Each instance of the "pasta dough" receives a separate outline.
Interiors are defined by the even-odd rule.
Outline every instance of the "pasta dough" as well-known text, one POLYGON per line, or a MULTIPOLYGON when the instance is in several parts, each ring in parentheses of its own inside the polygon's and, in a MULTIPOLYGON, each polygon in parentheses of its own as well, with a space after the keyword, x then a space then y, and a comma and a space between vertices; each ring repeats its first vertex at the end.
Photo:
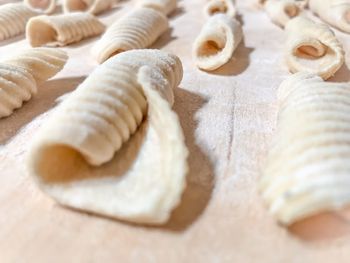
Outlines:
POLYGON ((24 32, 27 21, 32 17, 37 15, 37 13, 33 11, 21 3, 11 3, 0 6, 0 41, 16 36, 24 32))
POLYGON ((54 76, 62 69, 66 62, 68 57, 64 51, 45 48, 24 50, 12 58, 0 63, 0 118, 6 117, 12 114, 14 110, 21 107, 24 101, 28 101, 37 91, 37 82, 44 81, 54 76))
POLYGON ((205 12, 207 16, 211 16, 215 14, 222 13, 234 18, 236 15, 235 1, 233 0, 209 0, 205 7, 205 12))
POLYGON ((152 8, 158 11, 163 13, 164 15, 168 15, 174 11, 176 9, 177 5, 177 0, 139 0, 138 5, 142 7, 147 7, 152 8))
POLYGON ((180 83, 182 76, 182 68, 180 60, 176 56, 157 50, 133 50, 115 56, 97 68, 59 107, 37 136, 29 154, 29 170, 44 191, 61 203, 72 207, 137 223, 161 224, 168 220, 171 210, 179 203, 184 186, 187 169, 187 150, 177 115, 170 109, 173 102, 173 89, 180 83))
POLYGON ((97 18, 90 14, 77 12, 77 13, 64 14, 53 16, 48 16, 44 15, 35 17, 29 20, 26 31, 27 38, 32 47, 36 47, 45 45, 48 46, 63 46, 83 40, 83 39, 99 35, 105 30, 105 27, 97 18))
POLYGON ((301 13, 302 9, 295 0, 269 0, 265 3, 264 7, 266 12, 270 18, 272 22, 278 25, 278 26, 285 27, 286 23, 292 18, 297 16, 301 13))
POLYGON ((309 73, 299 73, 290 77, 280 85, 278 98, 280 103, 276 136, 265 167, 263 175, 259 183, 261 191, 271 211, 282 224, 289 225, 310 216, 323 212, 336 210, 350 204, 350 167, 348 159, 350 155, 350 121, 348 113, 350 109, 350 84, 330 83, 325 82, 319 77, 309 73))
POLYGON ((56 7, 56 0, 24 0, 24 2, 27 6, 35 11, 40 12, 42 12, 46 14, 50 14, 53 13, 56 7))
POLYGON ((148 47, 153 43, 167 30, 169 26, 167 18, 161 13, 150 8, 138 8, 118 20, 107 29, 105 33, 92 49, 92 53, 96 57, 98 62, 100 63, 117 54, 132 49, 140 49, 148 47))
POLYGON ((193 46, 193 56, 196 64, 200 69, 209 70, 215 70, 228 62, 231 58, 235 50, 241 41, 242 41, 243 35, 242 29, 240 23, 235 19, 223 14, 217 14, 209 18, 209 19, 202 29, 193 46))
POLYGON ((350 0, 309 0, 309 6, 310 10, 314 12, 317 15, 323 20, 333 26, 345 32, 350 33, 350 0))
POLYGON ((63 4, 63 8, 65 12, 75 12, 79 11, 86 12, 93 14, 98 14, 111 8, 117 1, 118 0, 64 0, 63 4))
POLYGON ((342 46, 328 26, 316 23, 306 18, 300 17, 296 17, 289 22, 286 27, 287 36, 287 40, 285 53, 287 66, 292 73, 303 71, 317 74, 323 78, 327 79, 334 75, 343 64, 344 62, 344 51, 342 46))

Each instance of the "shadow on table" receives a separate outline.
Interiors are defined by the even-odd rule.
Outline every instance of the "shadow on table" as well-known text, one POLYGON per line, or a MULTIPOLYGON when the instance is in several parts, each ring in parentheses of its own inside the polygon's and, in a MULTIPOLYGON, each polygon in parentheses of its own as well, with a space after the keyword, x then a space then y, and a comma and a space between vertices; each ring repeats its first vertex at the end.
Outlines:
POLYGON ((334 82, 349 82, 350 80, 350 71, 345 62, 341 67, 338 72, 336 72, 334 77, 330 78, 329 81, 334 82))
POLYGON ((74 78, 67 78, 51 80, 44 83, 40 84, 38 88, 38 92, 31 100, 27 102, 20 108, 16 110, 13 114, 6 118, 0 119, 0 144, 4 144, 9 140, 24 126, 30 122, 36 117, 52 108, 57 104, 56 99, 64 94, 73 90, 86 78, 84 77, 76 77, 74 78))
POLYGON ((4 40, 0 42, 0 47, 1 47, 12 44, 16 42, 17 42, 21 41, 25 39, 25 34, 20 34, 20 35, 4 40))
POLYGON ((161 35, 161 37, 149 48, 154 49, 160 49, 162 48, 172 41, 178 38, 172 35, 173 31, 173 28, 169 28, 165 33, 161 35))

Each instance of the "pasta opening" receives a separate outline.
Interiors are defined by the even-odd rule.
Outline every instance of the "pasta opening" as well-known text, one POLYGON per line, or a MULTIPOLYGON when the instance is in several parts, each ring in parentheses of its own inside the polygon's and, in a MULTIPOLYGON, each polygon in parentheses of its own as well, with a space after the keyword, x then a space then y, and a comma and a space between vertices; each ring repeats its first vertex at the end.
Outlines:
POLYGON ((28 4, 32 7, 36 9, 40 9, 45 10, 50 6, 51 0, 28 0, 28 4))
POLYGON ((37 47, 49 44, 57 41, 58 35, 57 31, 51 26, 44 22, 37 19, 33 19, 31 22, 30 26, 27 27, 27 34, 31 35, 30 36, 30 43, 33 47, 37 47))
POLYGON ((223 47, 220 47, 217 42, 211 40, 204 42, 199 48, 196 54, 200 57, 207 57, 214 56, 221 52, 223 49, 223 47))
POLYGON ((227 6, 223 5, 215 5, 209 8, 209 14, 212 15, 219 13, 227 13, 228 9, 227 6))
MULTIPOLYGON (((89 5, 83 0, 68 0, 66 4, 66 8, 70 11, 87 11, 89 9, 90 5, 89 5)), ((91 1, 89 2, 93 2, 95 1, 91 1)))
POLYGON ((320 42, 318 46, 314 45, 301 45, 301 46, 297 48, 296 53, 297 56, 300 57, 311 59, 316 59, 321 57, 325 55, 326 54, 328 49, 327 46, 326 46, 322 44, 320 42))
POLYGON ((299 8, 295 5, 287 5, 284 9, 284 11, 287 15, 288 17, 292 18, 298 15, 299 15, 299 8))

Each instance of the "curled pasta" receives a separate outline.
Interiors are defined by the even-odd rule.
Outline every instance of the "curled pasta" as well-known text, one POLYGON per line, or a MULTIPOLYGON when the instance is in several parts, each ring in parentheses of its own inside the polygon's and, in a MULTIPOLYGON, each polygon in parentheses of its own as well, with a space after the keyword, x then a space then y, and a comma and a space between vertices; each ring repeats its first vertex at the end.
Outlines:
POLYGON ((139 0, 138 5, 142 7, 147 7, 152 8, 158 11, 163 13, 164 15, 168 15, 174 11, 176 9, 177 5, 177 0, 139 0))
POLYGON ((38 15, 38 14, 27 7, 21 3, 11 3, 0 6, 0 40, 4 40, 21 34, 25 31, 25 27, 28 20, 32 17, 38 15))
POLYGON ((63 8, 65 12, 78 12, 76 11, 87 12, 93 14, 98 14, 109 9, 113 6, 115 2, 118 2, 115 0, 64 0, 63 4, 63 8))
POLYGON ((200 69, 209 70, 215 70, 228 62, 231 58, 236 48, 242 40, 243 36, 241 25, 238 21, 224 14, 218 14, 209 18, 209 19, 202 29, 199 35, 194 42, 193 51, 193 56, 196 64, 200 69))
POLYGON ((0 118, 6 117, 12 114, 14 110, 21 107, 24 102, 29 100, 37 91, 37 82, 44 81, 54 76, 62 69, 66 62, 67 56, 64 51, 56 50, 52 50, 48 48, 39 48, 35 49, 31 49, 23 51, 12 58, 4 61, 0 63, 0 118))
POLYGON ((24 0, 24 3, 30 8, 35 11, 40 12, 47 14, 49 14, 53 13, 56 7, 56 0, 24 0))
POLYGON ((269 154, 263 174, 259 183, 262 194, 271 211, 282 224, 289 225, 310 216, 323 212, 336 210, 350 203, 350 166, 348 160, 350 153, 350 119, 348 115, 350 108, 350 88, 348 84, 330 83, 325 82, 317 75, 306 73, 299 73, 292 76, 281 84, 279 91, 279 99, 280 105, 276 135, 274 142, 269 154))
POLYGON ((87 38, 99 35, 105 30, 105 26, 95 17, 88 13, 82 13, 79 12, 75 13, 65 14, 53 16, 48 16, 44 15, 31 18, 27 24, 26 33, 27 38, 32 47, 36 47, 45 45, 48 46, 63 46, 77 42, 87 38))
POLYGON ((187 151, 178 118, 171 108, 173 101, 173 90, 182 79, 182 68, 180 60, 176 56, 157 50, 134 50, 117 55, 101 65, 62 103, 52 117, 39 133, 29 153, 29 169, 32 175, 36 177, 42 189, 62 204, 96 213, 134 222, 156 224, 164 223, 169 217, 171 211, 179 202, 185 183, 187 151), (109 166, 114 167, 107 172, 109 166))
POLYGON ((225 14, 231 17, 235 17, 236 15, 235 1, 233 0, 209 0, 209 1, 205 6, 205 14, 208 16, 212 16, 212 15, 220 13, 225 14))
POLYGON ((325 25, 316 23, 306 18, 301 17, 297 17, 288 22, 286 27, 287 39, 285 52, 286 62, 289 69, 292 73, 303 71, 317 74, 323 78, 327 79, 334 75, 342 65, 344 62, 344 51, 342 46, 332 31, 325 25))
POLYGON ((350 33, 350 0, 309 0, 309 6, 310 10, 314 12, 317 15, 323 20, 336 28, 345 32, 350 33))
POLYGON ((92 54, 96 57, 98 62, 100 63, 117 54, 128 50, 145 48, 149 46, 154 42, 167 30, 169 26, 167 18, 161 13, 150 8, 138 8, 118 20, 107 29, 105 33, 97 43, 92 47, 92 54))
POLYGON ((270 17, 271 21, 279 26, 284 27, 290 19, 297 16, 301 13, 302 9, 298 3, 294 0, 269 0, 265 2, 264 8, 269 17, 270 17))

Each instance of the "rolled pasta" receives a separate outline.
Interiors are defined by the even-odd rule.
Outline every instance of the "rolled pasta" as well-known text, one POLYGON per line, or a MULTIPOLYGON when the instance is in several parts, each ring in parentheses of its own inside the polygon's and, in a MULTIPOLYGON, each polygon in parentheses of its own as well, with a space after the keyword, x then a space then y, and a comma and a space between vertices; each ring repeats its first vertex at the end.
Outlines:
POLYGON ((140 49, 148 47, 153 43, 167 30, 169 26, 167 18, 161 13, 150 8, 137 8, 118 20, 107 29, 105 33, 97 43, 92 47, 92 53, 100 64, 109 58, 119 53, 133 49, 140 49))
POLYGON ((24 3, 30 8, 35 11, 47 14, 49 14, 53 13, 56 7, 56 0, 24 0, 24 3))
POLYGON ((344 63, 344 52, 343 47, 329 27, 325 25, 316 23, 304 17, 297 17, 288 22, 286 27, 287 39, 285 52, 286 62, 289 69, 292 73, 303 71, 317 74, 324 79, 327 79, 334 75, 344 63))
POLYGON ((48 46, 63 46, 78 42, 86 38, 92 37, 101 34, 105 30, 105 26, 95 17, 88 13, 82 13, 78 12, 76 13, 64 14, 53 16, 44 15, 35 17, 29 20, 26 30, 26 36, 31 46, 36 47, 45 45, 48 46))
POLYGON ((264 8, 269 17, 270 17, 271 21, 279 26, 284 28, 287 23, 291 19, 297 16, 301 13, 302 9, 300 5, 294 0, 269 0, 265 2, 264 8))
POLYGON ((279 97, 280 106, 275 140, 269 154, 263 174, 259 183, 261 192, 271 211, 283 225, 289 225, 313 215, 324 212, 337 210, 350 203, 350 167, 348 159, 350 155, 350 119, 348 115, 350 108, 350 84, 330 83, 324 82, 321 78, 313 74, 305 73, 299 73, 290 77, 281 84, 279 91, 279 97))
POLYGON ((336 28, 345 32, 350 33, 350 0, 309 0, 309 9, 313 12, 323 20, 336 28))
POLYGON ((78 12, 76 11, 87 12, 93 14, 98 14, 111 8, 117 1, 118 0, 64 0, 63 2, 63 6, 64 12, 78 12))
POLYGON ((241 41, 242 41, 243 35, 241 24, 235 19, 223 14, 217 14, 209 18, 209 19, 202 29, 199 35, 196 39, 193 46, 193 57, 196 64, 200 69, 208 70, 208 71, 217 69, 228 62, 231 58, 235 50, 241 41))
POLYGON ((233 18, 236 16, 235 0, 210 0, 209 1, 205 6, 205 14, 208 16, 212 16, 219 13, 225 14, 233 18))
POLYGON ((62 204, 91 212, 138 223, 161 224, 169 218, 171 210, 179 203, 184 186, 187 167, 187 151, 178 118, 171 108, 173 101, 173 90, 182 79, 182 68, 180 60, 176 56, 157 50, 134 50, 117 55, 101 65, 64 101, 39 133, 29 153, 29 170, 44 191, 62 204))
POLYGON ((58 73, 64 66, 68 58, 65 52, 60 50, 55 50, 47 48, 39 48, 33 49, 25 50, 13 57, 0 63, 0 118, 6 117, 12 114, 14 110, 21 107, 24 102, 29 100, 37 91, 37 82, 45 81, 58 73))
POLYGON ((23 3, 10 3, 0 6, 0 40, 4 40, 21 34, 25 31, 25 27, 28 20, 32 17, 39 14, 26 7, 23 3))
POLYGON ((177 5, 177 0, 139 0, 138 5, 139 6, 143 7, 147 7, 152 8, 158 11, 163 13, 164 15, 168 15, 170 14, 176 9, 177 5))

